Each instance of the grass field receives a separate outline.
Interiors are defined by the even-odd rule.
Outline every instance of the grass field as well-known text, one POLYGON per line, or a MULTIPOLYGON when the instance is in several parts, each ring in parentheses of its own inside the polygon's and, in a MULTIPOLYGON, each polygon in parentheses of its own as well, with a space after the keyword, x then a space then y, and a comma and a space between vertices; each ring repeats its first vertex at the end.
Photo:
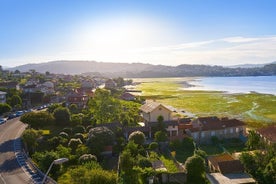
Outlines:
POLYGON ((194 113, 198 116, 216 116, 221 117, 225 116, 234 118, 238 118, 243 120, 253 127, 257 127, 276 122, 276 96, 274 95, 253 93, 247 94, 232 94, 216 91, 196 91, 186 90, 182 87, 185 85, 185 80, 191 80, 191 78, 150 78, 145 79, 134 79, 135 82, 141 82, 136 88, 142 91, 142 95, 148 99, 154 99, 159 102, 194 113))

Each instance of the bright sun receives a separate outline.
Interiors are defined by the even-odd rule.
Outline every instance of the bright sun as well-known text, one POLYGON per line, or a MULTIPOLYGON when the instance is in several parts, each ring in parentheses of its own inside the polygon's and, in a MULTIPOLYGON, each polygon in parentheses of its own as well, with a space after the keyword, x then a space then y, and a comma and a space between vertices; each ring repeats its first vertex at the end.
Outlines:
POLYGON ((120 18, 114 19, 116 18, 108 20, 94 23, 87 25, 82 28, 78 34, 79 44, 83 47, 99 50, 103 49, 106 50, 114 50, 129 49, 133 49, 151 46, 150 44, 154 43, 156 38, 158 38, 158 33, 160 29, 156 24, 147 20, 139 20, 127 18, 121 19, 120 18))
POLYGON ((74 35, 75 38, 73 43, 75 47, 74 53, 72 52, 66 57, 75 58, 79 58, 83 59, 88 58, 92 58, 98 61, 125 62, 137 62, 142 61, 147 59, 147 56, 144 54, 140 54, 147 48, 152 48, 157 46, 166 39, 168 38, 169 26, 164 25, 164 23, 160 21, 155 20, 148 18, 122 17, 111 17, 97 21, 86 22, 79 26, 77 30, 74 35))

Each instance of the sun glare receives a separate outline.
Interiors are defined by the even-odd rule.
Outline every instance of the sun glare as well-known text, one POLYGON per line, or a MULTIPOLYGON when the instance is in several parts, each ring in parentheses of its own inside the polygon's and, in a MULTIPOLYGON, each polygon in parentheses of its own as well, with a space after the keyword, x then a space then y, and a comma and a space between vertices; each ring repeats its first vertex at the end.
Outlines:
POLYGON ((89 25, 84 26, 84 28, 80 31, 79 35, 80 41, 80 46, 98 50, 100 49, 111 50, 109 49, 116 50, 125 49, 138 48, 147 46, 153 41, 154 37, 154 30, 156 34, 156 28, 151 24, 146 21, 140 21, 127 19, 121 20, 112 19, 112 20, 96 23, 89 25))
POLYGON ((70 57, 77 58, 92 58, 96 60, 103 61, 116 62, 138 62, 138 60, 143 59, 138 53, 141 49, 153 47, 159 44, 160 40, 167 38, 169 32, 165 25, 162 22, 148 18, 122 17, 111 17, 113 18, 108 18, 97 21, 88 21, 79 26, 77 30, 74 35, 74 39, 73 43, 75 48, 74 53, 75 56, 70 55, 70 57))

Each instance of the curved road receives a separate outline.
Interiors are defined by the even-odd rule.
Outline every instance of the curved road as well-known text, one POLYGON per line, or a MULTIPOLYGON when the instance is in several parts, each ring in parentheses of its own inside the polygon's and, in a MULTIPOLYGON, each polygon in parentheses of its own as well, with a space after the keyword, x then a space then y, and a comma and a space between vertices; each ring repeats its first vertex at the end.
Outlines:
POLYGON ((5 123, 1 125, 0 126, 0 184, 22 184, 31 183, 31 176, 24 172, 24 171, 18 163, 16 157, 15 158, 14 145, 14 140, 18 138, 22 133, 26 127, 26 125, 19 121, 19 118, 14 118, 16 119, 9 120, 5 123))

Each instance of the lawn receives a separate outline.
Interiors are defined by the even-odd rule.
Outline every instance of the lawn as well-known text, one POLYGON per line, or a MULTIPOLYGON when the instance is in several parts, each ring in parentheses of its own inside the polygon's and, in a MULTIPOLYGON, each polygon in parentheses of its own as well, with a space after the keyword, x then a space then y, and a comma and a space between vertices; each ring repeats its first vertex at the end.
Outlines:
POLYGON ((223 141, 224 142, 220 145, 222 146, 230 153, 239 152, 246 151, 246 147, 244 143, 241 140, 237 139, 231 139, 227 140, 223 141))
POLYGON ((234 138, 232 139, 226 139, 221 142, 220 146, 218 145, 211 144, 201 145, 199 146, 201 150, 205 151, 207 154, 208 155, 213 155, 222 153, 224 151, 223 148, 228 152, 231 154, 235 152, 239 152, 246 151, 246 149, 245 145, 241 140, 234 138))
POLYGON ((159 102, 181 109, 191 112, 199 116, 216 116, 221 117, 225 116, 234 118, 238 118, 243 120, 253 127, 258 127, 268 123, 276 123, 276 96, 272 95, 264 94, 253 93, 247 94, 230 94, 221 92, 211 91, 197 91, 185 90, 181 81, 188 80, 187 78, 159 78, 157 79, 154 78, 150 79, 139 79, 140 84, 135 87, 143 92, 140 94, 148 99, 154 99, 159 102))
POLYGON ((178 172, 178 169, 175 164, 173 160, 169 158, 164 156, 165 155, 161 155, 160 158, 161 162, 162 161, 168 172, 173 173, 178 172))

